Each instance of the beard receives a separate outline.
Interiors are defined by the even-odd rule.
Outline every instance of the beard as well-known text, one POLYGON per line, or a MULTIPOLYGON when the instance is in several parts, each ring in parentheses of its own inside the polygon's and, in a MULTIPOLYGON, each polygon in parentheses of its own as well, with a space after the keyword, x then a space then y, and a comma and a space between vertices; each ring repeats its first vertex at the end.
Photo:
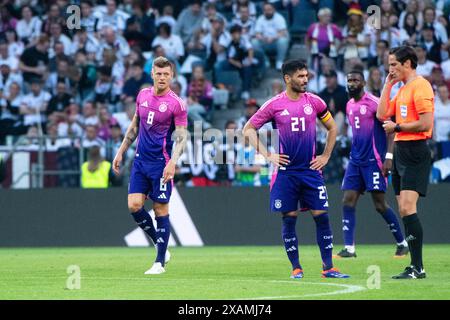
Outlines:
POLYGON ((348 89, 348 95, 352 98, 356 97, 360 95, 362 91, 362 88, 358 88, 354 89, 348 89))
POLYGON ((298 84, 294 85, 291 86, 291 87, 294 92, 301 93, 305 93, 306 91, 307 84, 302 85, 298 84))

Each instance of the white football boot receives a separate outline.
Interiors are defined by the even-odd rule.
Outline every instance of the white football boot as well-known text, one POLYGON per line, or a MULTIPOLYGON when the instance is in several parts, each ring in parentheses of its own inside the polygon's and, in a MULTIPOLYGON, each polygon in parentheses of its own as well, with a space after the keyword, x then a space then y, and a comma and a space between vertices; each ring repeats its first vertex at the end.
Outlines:
POLYGON ((161 274, 165 272, 165 270, 161 263, 159 262, 155 262, 151 268, 144 273, 146 275, 152 275, 161 274))

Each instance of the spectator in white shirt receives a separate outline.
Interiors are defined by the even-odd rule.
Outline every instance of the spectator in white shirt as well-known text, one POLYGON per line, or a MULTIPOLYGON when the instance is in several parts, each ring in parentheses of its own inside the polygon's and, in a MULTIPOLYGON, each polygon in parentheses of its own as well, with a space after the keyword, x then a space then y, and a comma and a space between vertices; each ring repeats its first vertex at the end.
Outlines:
POLYGON ((239 8, 239 15, 234 18, 232 22, 232 25, 239 25, 242 29, 242 36, 250 40, 252 39, 255 33, 255 27, 256 21, 254 17, 250 15, 250 11, 249 6, 245 5, 240 5, 239 8))
POLYGON ((19 64, 19 60, 17 57, 9 55, 8 44, 5 42, 1 41, 0 44, 0 65, 3 63, 9 65, 12 72, 14 73, 19 70, 18 69, 19 64))
POLYGON ((179 15, 177 21, 176 28, 174 31, 174 33, 179 35, 182 39, 183 43, 186 44, 190 41, 195 32, 201 29, 202 22, 204 17, 204 14, 202 10, 202 0, 193 0, 189 7, 185 8, 179 15))
POLYGON ((435 125, 434 132, 435 138, 434 138, 437 142, 450 141, 450 105, 449 92, 448 88, 444 83, 438 87, 437 92, 438 94, 435 100, 435 115, 434 117, 435 121, 435 125))
POLYGON ((152 43, 152 47, 160 45, 164 48, 166 55, 167 59, 178 60, 184 56, 184 47, 181 38, 177 35, 172 33, 171 26, 167 23, 164 22, 159 25, 158 30, 158 36, 154 39, 152 43))
POLYGON ((135 114, 135 103, 133 98, 131 97, 127 97, 125 101, 125 111, 121 112, 114 113, 113 116, 117 121, 122 129, 122 133, 125 134, 127 129, 131 122, 135 114))
POLYGON ((66 55, 70 55, 71 53, 71 48, 72 42, 70 38, 64 34, 62 32, 62 26, 58 23, 53 21, 50 25, 50 43, 49 58, 52 58, 55 54, 53 47, 56 42, 61 42, 64 46, 64 54, 66 55))
POLYGON ((21 73, 13 73, 12 74, 10 65, 5 61, 0 61, 0 98, 3 94, 4 95, 8 96, 10 87, 13 83, 16 83, 20 86, 22 86, 23 81, 21 73))
POLYGON ((41 81, 36 79, 32 81, 31 88, 31 92, 24 96, 20 109, 20 113, 24 116, 24 126, 30 126, 45 123, 46 119, 44 114, 51 96, 48 92, 42 90, 42 86, 41 81))
POLYGON ((226 25, 226 21, 225 17, 221 14, 217 12, 216 6, 215 3, 210 2, 206 4, 205 9, 206 15, 203 19, 201 28, 204 34, 211 30, 212 24, 212 22, 218 18, 222 18, 224 21, 225 28, 227 27, 226 25))
POLYGON ((252 20, 256 20, 257 10, 255 3, 251 1, 247 0, 238 0, 233 3, 232 8, 234 14, 236 18, 237 19, 238 19, 242 18, 242 14, 240 9, 243 7, 247 8, 249 12, 249 18, 250 16, 252 20))
POLYGON ((242 37, 242 28, 238 25, 234 25, 230 30, 232 40, 226 49, 227 59, 217 63, 215 67, 217 76, 221 70, 235 71, 239 72, 242 82, 242 91, 241 95, 242 99, 246 100, 250 98, 249 90, 250 91, 252 75, 253 55, 253 49, 251 44, 247 38, 242 37))
POLYGON ((281 70, 282 63, 285 59, 289 45, 289 41, 286 22, 284 18, 281 14, 277 13, 272 3, 265 3, 263 9, 263 15, 257 18, 255 29, 255 37, 252 43, 255 51, 263 51, 265 54, 276 53, 276 69, 281 70))
POLYGON ((100 19, 98 23, 98 29, 100 30, 107 26, 112 28, 121 35, 125 29, 126 25, 126 20, 124 15, 119 13, 119 10, 117 10, 117 0, 106 0, 106 11, 100 19))
POLYGON ((94 146, 96 146, 100 148, 100 152, 103 157, 106 153, 105 148, 105 142, 101 139, 98 136, 98 130, 97 126, 92 125, 88 125, 85 129, 85 134, 82 140, 82 145, 81 143, 82 148, 88 149, 94 146))
POLYGON ((24 42, 19 41, 18 38, 17 33, 14 29, 10 29, 5 32, 6 39, 8 44, 8 55, 11 56, 15 57, 19 59, 21 54, 23 53, 25 47, 23 43, 24 42))
POLYGON ((162 23, 164 22, 169 24, 171 26, 171 30, 175 30, 177 21, 176 20, 174 17, 174 13, 173 6, 169 5, 165 5, 167 6, 164 6, 162 14, 156 21, 156 25, 157 27, 162 23))
POLYGON ((86 27, 82 27, 76 31, 72 43, 70 47, 70 51, 72 56, 76 54, 76 52, 82 49, 88 54, 96 54, 98 50, 99 46, 99 42, 97 38, 92 34, 87 32, 86 27))
MULTIPOLYGON (((446 81, 450 81, 450 59, 447 59, 441 63, 441 67, 443 71, 444 75, 446 81)), ((450 47, 448 51, 450 55, 450 47)))
POLYGON ((386 40, 389 44, 391 48, 397 47, 403 44, 403 40, 404 41, 409 39, 403 39, 400 30, 396 28, 391 26, 389 19, 389 16, 385 16, 383 15, 380 20, 381 24, 381 28, 377 29, 371 28, 371 41, 370 52, 371 56, 376 57, 377 55, 376 49, 376 45, 379 40, 386 40))
POLYGON ((66 86, 66 88, 71 88, 73 87, 69 74, 70 70, 69 69, 70 65, 68 60, 66 59, 59 59, 57 62, 57 69, 56 71, 51 73, 47 79, 46 83, 46 87, 49 92, 53 95, 57 95, 57 83, 60 82, 64 82, 66 86))
POLYGON ((10 88, 8 92, 3 91, 1 95, 0 102, 0 144, 4 144, 4 140, 7 135, 18 135, 26 133, 26 128, 22 124, 20 120, 19 113, 23 97, 21 93, 21 88, 19 84, 14 81, 10 86, 10 88))
POLYGON ((57 124, 53 122, 48 122, 47 124, 46 131, 47 137, 45 140, 46 151, 57 151, 61 148, 64 148, 71 147, 72 143, 71 139, 66 137, 64 138, 59 138, 58 129, 58 124, 57 124))
POLYGON ((223 18, 217 17, 212 23, 212 27, 209 33, 204 36, 201 40, 201 42, 206 49, 207 56, 206 63, 206 69, 212 68, 216 62, 220 62, 226 59, 226 53, 225 51, 231 41, 231 35, 224 28, 225 23, 223 18))
POLYGON ((436 12, 434 8, 432 7, 426 7, 424 11, 424 25, 431 26, 434 28, 436 38, 442 42, 440 43, 446 44, 448 41, 448 36, 447 32, 445 28, 440 22, 436 21, 436 12))
POLYGON ((433 62, 427 59, 427 53, 425 45, 421 44, 414 47, 418 58, 418 62, 416 70, 417 74, 427 78, 429 78, 431 75, 433 68, 436 64, 433 62))
POLYGON ((97 126, 99 122, 98 116, 97 115, 96 104, 92 101, 86 101, 83 106, 82 111, 82 116, 78 121, 80 125, 84 128, 89 125, 93 126, 97 126))
POLYGON ((66 109, 65 117, 61 122, 61 119, 58 123, 58 135, 62 137, 75 137, 79 138, 83 136, 84 132, 82 127, 80 124, 82 117, 80 114, 80 109, 78 104, 71 102, 66 109))
POLYGON ((99 49, 96 57, 97 61, 102 61, 102 54, 105 49, 112 49, 115 51, 117 59, 123 62, 125 57, 127 57, 130 53, 130 48, 128 42, 121 36, 116 33, 113 28, 107 27, 102 30, 102 40, 100 44, 99 49))
POLYGON ((80 20, 81 27, 84 27, 88 33, 92 35, 94 34, 99 30, 98 27, 99 18, 95 16, 92 9, 93 5, 92 1, 90 0, 82 0, 81 3, 81 22, 80 20))
POLYGON ((30 6, 27 5, 22 8, 21 15, 22 13, 22 18, 17 24, 16 29, 19 39, 26 44, 30 44, 29 43, 33 44, 37 37, 41 34, 42 22, 38 17, 33 17, 33 12, 30 6))
POLYGON ((408 13, 405 17, 405 22, 403 26, 400 30, 401 36, 401 38, 406 40, 411 45, 417 43, 420 34, 418 30, 418 23, 416 15, 412 13, 408 13))
POLYGON ((399 28, 404 29, 407 24, 407 22, 409 14, 413 14, 415 18, 417 30, 416 28, 416 31, 418 31, 422 28, 423 24, 423 13, 419 8, 419 4, 417 0, 410 0, 408 1, 404 1, 408 3, 406 3, 406 9, 400 13, 399 20, 398 24, 399 28))

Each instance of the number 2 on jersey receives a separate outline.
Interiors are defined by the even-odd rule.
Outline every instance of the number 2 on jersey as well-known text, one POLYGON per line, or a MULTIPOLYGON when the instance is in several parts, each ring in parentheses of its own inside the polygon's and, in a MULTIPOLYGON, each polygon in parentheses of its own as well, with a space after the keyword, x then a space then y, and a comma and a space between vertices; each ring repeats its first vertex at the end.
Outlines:
POLYGON ((358 129, 360 128, 360 120, 358 116, 355 116, 355 128, 358 129))
POLYGON ((151 111, 148 113, 147 124, 152 125, 153 123, 155 112, 151 111))

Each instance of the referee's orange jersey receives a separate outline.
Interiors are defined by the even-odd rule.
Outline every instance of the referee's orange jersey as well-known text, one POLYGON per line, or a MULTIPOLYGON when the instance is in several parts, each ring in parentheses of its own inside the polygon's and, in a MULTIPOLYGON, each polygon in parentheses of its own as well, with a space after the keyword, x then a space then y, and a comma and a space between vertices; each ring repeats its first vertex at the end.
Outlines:
MULTIPOLYGON (((430 82, 419 75, 418 77, 400 88, 395 97, 390 101, 386 117, 386 119, 395 115, 397 124, 412 122, 419 120, 419 114, 430 112, 434 115, 434 93, 430 82)), ((396 133, 395 141, 401 141, 422 140, 432 138, 432 127, 429 131, 423 132, 402 132, 396 133)))

